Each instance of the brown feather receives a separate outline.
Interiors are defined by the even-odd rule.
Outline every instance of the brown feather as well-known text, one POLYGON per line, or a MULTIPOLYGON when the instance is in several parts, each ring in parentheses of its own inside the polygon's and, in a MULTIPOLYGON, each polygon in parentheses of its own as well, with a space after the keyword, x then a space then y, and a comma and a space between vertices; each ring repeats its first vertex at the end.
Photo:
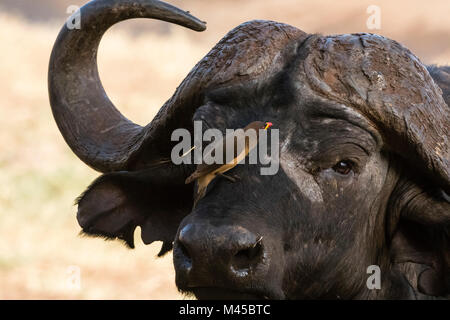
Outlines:
MULTIPOLYGON (((223 144, 223 163, 219 164, 215 163, 209 164, 202 163, 198 165, 196 170, 185 180, 186 185, 197 179, 198 185, 196 194, 194 198, 194 207, 199 200, 205 195, 207 187, 212 180, 219 174, 225 173, 235 167, 240 161, 246 157, 251 150, 248 137, 245 137, 245 144, 244 149, 240 153, 238 150, 236 131, 232 134, 227 135, 222 139, 212 143, 215 144, 223 144), (233 140, 234 148, 234 157, 232 161, 225 164, 227 143, 229 143, 233 140)), ((264 128, 264 123, 259 121, 255 121, 246 126, 243 131, 245 132, 250 129, 256 130, 256 137, 259 138, 259 129, 264 128)))

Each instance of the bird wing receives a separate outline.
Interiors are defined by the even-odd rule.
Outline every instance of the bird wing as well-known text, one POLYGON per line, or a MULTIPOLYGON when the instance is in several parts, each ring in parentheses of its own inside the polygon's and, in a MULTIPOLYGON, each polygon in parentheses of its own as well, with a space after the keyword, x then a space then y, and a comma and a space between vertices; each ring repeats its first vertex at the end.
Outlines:
MULTIPOLYGON (((195 171, 186 179, 185 183, 188 184, 192 182, 193 180, 198 179, 198 178, 214 171, 221 167, 223 164, 214 163, 212 164, 207 164, 202 162, 202 163, 198 165, 195 171)), ((213 142, 214 149, 216 149, 217 145, 222 144, 223 146, 223 154, 225 154, 225 148, 226 138, 225 136, 225 141, 223 138, 213 142)))
POLYGON ((245 135, 245 142, 243 146, 237 144, 238 138, 244 137, 244 134, 242 130, 240 130, 228 135, 223 139, 218 140, 213 142, 215 150, 217 144, 222 144, 223 151, 222 153, 223 157, 221 165, 217 163, 209 164, 203 163, 199 164, 194 172, 187 178, 185 183, 187 184, 198 178, 213 172, 220 171, 219 168, 223 167, 223 172, 228 171, 243 160, 247 155, 256 145, 258 141, 253 141, 249 139, 245 135), (234 146, 233 151, 233 159, 226 164, 226 146, 231 144, 234 146))

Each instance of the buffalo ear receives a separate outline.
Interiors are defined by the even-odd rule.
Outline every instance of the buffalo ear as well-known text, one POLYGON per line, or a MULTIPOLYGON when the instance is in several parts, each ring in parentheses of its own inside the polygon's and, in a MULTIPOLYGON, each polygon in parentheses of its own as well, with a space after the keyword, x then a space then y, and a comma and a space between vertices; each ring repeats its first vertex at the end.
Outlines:
POLYGON ((413 275, 408 275, 416 278, 411 280, 415 283, 418 291, 423 294, 431 296, 444 296, 450 293, 450 238, 448 232, 450 229, 447 230, 435 227, 424 228, 424 226, 413 222, 403 221, 399 225, 392 242, 391 251, 393 262, 397 264, 410 263, 414 264, 415 271, 413 275))
POLYGON ((413 263, 416 267, 416 276, 417 290, 421 293, 432 296, 444 296, 450 293, 450 205, 447 194, 441 190, 431 192, 425 187, 414 184, 407 184, 402 187, 402 191, 397 193, 397 208, 400 218, 397 228, 392 239, 391 248, 392 259, 394 263, 413 263))
POLYGON ((77 200, 78 207, 77 218, 84 234, 99 236, 109 239, 122 239, 130 248, 134 248, 134 241, 133 237, 136 227, 140 225, 142 241, 148 245, 154 241, 164 241, 158 257, 171 250, 173 241, 180 222, 190 211, 192 204, 192 187, 184 184, 183 177, 172 177, 169 170, 161 168, 130 172, 126 171, 105 174, 96 179, 77 200))

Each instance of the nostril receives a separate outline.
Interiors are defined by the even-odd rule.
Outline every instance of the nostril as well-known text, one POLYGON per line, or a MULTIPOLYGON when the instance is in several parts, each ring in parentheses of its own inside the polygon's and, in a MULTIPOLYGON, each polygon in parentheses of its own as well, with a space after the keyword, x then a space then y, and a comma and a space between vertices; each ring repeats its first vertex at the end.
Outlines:
POLYGON ((251 268, 255 267, 261 260, 263 252, 262 237, 260 237, 255 243, 244 249, 240 250, 232 257, 231 264, 232 270, 239 273, 242 275, 246 275, 251 268))
POLYGON ((188 250, 184 244, 180 241, 176 241, 176 249, 174 252, 174 259, 178 262, 179 266, 187 272, 189 272, 192 267, 192 260, 188 250))
POLYGON ((186 258, 190 260, 191 258, 189 252, 186 247, 182 242, 178 242, 178 245, 179 249, 181 252, 185 257, 186 258))

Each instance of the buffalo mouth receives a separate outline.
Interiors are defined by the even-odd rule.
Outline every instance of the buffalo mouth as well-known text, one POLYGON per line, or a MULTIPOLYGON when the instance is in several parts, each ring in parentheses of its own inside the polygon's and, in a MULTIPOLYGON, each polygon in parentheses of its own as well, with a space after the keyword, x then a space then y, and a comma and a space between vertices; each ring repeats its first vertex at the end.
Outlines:
POLYGON ((238 290, 226 288, 210 287, 194 287, 187 290, 191 293, 193 293, 198 300, 265 300, 282 299, 283 297, 274 293, 262 290, 251 289, 247 290, 238 290))

